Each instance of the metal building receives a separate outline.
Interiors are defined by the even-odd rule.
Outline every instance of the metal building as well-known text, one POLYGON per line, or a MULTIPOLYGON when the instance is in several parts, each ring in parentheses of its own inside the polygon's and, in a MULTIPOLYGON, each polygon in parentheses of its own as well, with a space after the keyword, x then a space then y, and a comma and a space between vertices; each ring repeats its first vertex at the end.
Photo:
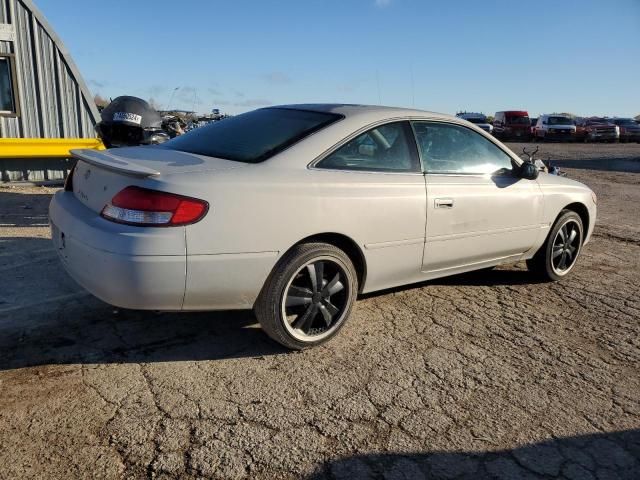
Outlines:
POLYGON ((2 181, 17 180, 41 181, 62 178, 67 168, 65 161, 71 148, 99 148, 101 144, 97 139, 94 127, 100 117, 90 92, 63 43, 31 0, 0 0, 0 170, 2 181))

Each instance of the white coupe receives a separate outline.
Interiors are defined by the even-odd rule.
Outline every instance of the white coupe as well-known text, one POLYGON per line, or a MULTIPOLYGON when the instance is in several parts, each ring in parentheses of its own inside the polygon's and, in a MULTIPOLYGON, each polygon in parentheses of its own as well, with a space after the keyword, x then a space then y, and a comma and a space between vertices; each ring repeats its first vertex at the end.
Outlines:
POLYGON ((195 130, 161 145, 96 151, 74 150, 77 163, 63 190, 54 195, 50 208, 52 237, 66 270, 79 284, 104 301, 122 308, 185 311, 253 308, 265 332, 286 347, 298 349, 324 342, 338 332, 350 315, 356 295, 526 259, 530 270, 551 280, 560 280, 573 269, 582 248, 593 232, 596 215, 596 197, 590 189, 575 181, 541 172, 474 124, 451 116, 415 110, 372 106, 323 104, 270 107, 229 118, 195 130))

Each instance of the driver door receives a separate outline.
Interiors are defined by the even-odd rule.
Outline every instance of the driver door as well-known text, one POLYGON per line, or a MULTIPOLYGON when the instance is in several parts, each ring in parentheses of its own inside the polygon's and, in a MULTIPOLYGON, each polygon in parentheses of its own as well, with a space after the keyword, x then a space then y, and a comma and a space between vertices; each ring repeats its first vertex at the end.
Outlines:
POLYGON ((536 181, 522 179, 512 176, 511 157, 497 145, 484 136, 465 126, 442 122, 412 122, 424 166, 427 191, 427 211, 426 236, 422 270, 436 276, 468 270, 519 258, 523 253, 532 248, 541 225, 543 201, 542 193, 536 181))

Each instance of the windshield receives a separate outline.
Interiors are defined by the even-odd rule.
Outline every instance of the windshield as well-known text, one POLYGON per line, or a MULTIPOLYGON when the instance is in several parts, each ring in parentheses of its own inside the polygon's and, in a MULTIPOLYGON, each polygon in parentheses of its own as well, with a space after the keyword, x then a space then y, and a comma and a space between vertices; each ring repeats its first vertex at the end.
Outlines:
POLYGON ((282 108, 264 108, 229 118, 191 131, 160 145, 164 148, 247 163, 258 163, 275 155, 300 140, 341 118, 338 114, 282 108))
POLYGON ((596 118, 594 119, 590 119, 587 121, 587 125, 597 125, 608 124, 609 122, 609 121, 605 119, 596 118))
POLYGON ((506 123, 512 125, 530 125, 530 120, 528 116, 509 116, 507 117, 506 118, 506 123))
POLYGON ((568 117, 555 116, 551 116, 550 118, 549 116, 547 123, 550 125, 574 125, 574 123, 572 119, 568 117))
POLYGON ((477 124, 486 124, 487 122, 486 117, 474 117, 470 118, 467 118, 466 120, 472 123, 477 124))
POLYGON ((637 122, 634 120, 630 118, 626 119, 617 119, 613 120, 613 124, 614 123, 617 125, 637 125, 637 122))

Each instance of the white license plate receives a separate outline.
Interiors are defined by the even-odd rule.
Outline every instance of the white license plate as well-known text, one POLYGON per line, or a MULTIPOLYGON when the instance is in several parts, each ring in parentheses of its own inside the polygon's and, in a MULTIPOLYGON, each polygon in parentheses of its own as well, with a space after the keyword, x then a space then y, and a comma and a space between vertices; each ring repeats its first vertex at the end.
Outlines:
POLYGON ((113 116, 113 122, 122 122, 126 121, 140 125, 143 116, 128 112, 116 112, 113 116))

